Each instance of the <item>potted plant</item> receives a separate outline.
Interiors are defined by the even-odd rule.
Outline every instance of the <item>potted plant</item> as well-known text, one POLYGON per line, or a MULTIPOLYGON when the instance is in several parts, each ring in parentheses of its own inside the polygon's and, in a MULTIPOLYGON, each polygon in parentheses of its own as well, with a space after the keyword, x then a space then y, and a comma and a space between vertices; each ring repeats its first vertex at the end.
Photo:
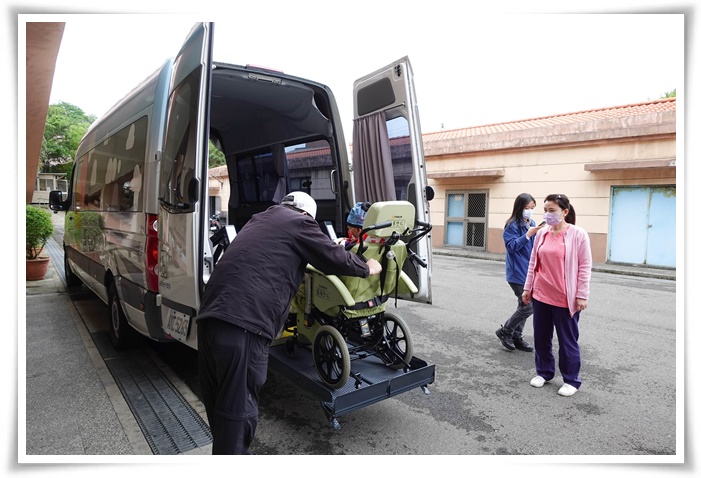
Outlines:
POLYGON ((51 215, 48 211, 35 206, 27 205, 26 208, 26 280, 42 280, 48 271, 49 259, 47 256, 43 255, 44 247, 47 241, 53 235, 53 227, 51 215))

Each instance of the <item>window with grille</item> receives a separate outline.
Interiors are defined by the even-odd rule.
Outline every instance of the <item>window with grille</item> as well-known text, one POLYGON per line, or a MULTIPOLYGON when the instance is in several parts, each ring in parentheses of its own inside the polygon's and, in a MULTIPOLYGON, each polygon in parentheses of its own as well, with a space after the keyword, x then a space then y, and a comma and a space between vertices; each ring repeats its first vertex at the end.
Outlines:
POLYGON ((487 192, 471 191, 447 192, 445 244, 464 247, 471 247, 484 249, 486 245, 487 192))

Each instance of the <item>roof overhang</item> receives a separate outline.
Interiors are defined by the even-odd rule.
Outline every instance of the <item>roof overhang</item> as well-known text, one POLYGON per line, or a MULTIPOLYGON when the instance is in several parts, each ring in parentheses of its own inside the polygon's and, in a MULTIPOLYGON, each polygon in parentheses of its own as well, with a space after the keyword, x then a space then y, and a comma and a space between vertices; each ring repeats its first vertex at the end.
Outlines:
POLYGON ((477 169, 453 171, 444 171, 427 173, 427 177, 433 179, 469 178, 473 177, 486 178, 492 177, 495 178, 504 176, 504 168, 496 168, 494 169, 477 169))
POLYGON ((664 159, 645 160, 629 161, 604 162, 600 163, 588 163, 584 165, 584 170, 587 171, 594 172, 616 170, 645 169, 676 168, 676 158, 668 158, 664 159))

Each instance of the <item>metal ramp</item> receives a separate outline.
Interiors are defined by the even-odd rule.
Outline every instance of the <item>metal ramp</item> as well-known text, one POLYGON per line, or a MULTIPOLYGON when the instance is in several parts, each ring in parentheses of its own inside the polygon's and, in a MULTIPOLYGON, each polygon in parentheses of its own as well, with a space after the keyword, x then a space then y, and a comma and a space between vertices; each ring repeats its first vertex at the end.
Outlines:
POLYGON ((270 347, 269 366, 271 371, 295 383, 311 398, 319 400, 322 408, 334 429, 341 429, 337 418, 348 413, 416 388, 420 388, 428 395, 428 385, 435 381, 435 366, 415 357, 410 362, 411 369, 407 371, 388 368, 378 357, 369 357, 351 362, 351 376, 345 386, 335 390, 329 388, 322 383, 315 368, 311 352, 303 347, 296 347, 294 355, 289 355, 284 344, 270 347))

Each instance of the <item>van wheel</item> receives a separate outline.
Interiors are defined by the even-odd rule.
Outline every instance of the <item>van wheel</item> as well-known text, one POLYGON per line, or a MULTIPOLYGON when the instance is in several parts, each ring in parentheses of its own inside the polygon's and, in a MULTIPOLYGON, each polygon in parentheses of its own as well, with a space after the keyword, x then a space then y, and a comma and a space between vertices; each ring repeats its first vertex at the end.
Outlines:
POLYGON ((82 280, 74 273, 70 267, 70 266, 64 250, 64 269, 65 279, 67 287, 76 287, 82 285, 82 280))
POLYGON ((134 331, 128 323, 119 301, 115 284, 111 283, 109 290, 110 327, 109 339, 114 348, 118 350, 123 350, 129 348, 134 343, 134 331))

